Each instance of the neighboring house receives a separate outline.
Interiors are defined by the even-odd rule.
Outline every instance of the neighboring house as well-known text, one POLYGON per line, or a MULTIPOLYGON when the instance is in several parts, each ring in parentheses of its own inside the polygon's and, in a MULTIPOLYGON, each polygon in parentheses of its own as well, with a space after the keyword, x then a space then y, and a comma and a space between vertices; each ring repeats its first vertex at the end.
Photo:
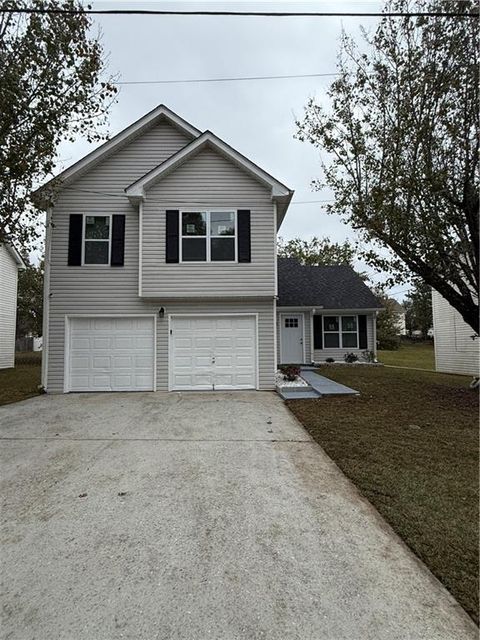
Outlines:
POLYGON ((345 353, 355 353, 358 357, 366 350, 376 353, 376 314, 382 308, 378 300, 355 271, 350 266, 304 266, 294 259, 288 258, 278 258, 278 299, 277 303, 278 359, 279 363, 304 363, 321 362, 329 358, 342 361, 345 353))
MULTIPOLYGON (((287 309, 277 310, 277 277, 276 236, 294 192, 207 130, 203 133, 161 105, 61 174, 53 204, 46 185, 36 192, 37 202, 47 210, 47 223, 42 383, 48 392, 131 390, 273 389, 277 359, 277 319, 287 309)), ((358 305, 345 305, 345 299, 335 312, 354 316, 358 305)), ((312 351, 305 341, 302 361, 311 362, 312 351)), ((375 345, 373 315, 370 322, 370 346, 375 345)), ((306 312, 303 308, 292 316, 292 324, 306 312)), ((355 333, 351 325, 343 327, 345 335, 355 333)), ((360 341, 362 319, 358 321, 357 336, 360 341)), ((304 318, 310 317, 311 303, 304 318)), ((338 355, 346 349, 337 347, 338 355)))
POLYGON ((395 322, 397 330, 397 334, 401 336, 406 335, 406 315, 404 307, 396 300, 394 298, 390 298, 389 301, 391 304, 393 312, 395 315, 395 322))
POLYGON ((433 326, 436 370, 440 372, 479 376, 480 346, 480 340, 471 327, 464 321, 459 312, 454 309, 438 292, 432 289, 433 326))
POLYGON ((24 262, 17 250, 11 244, 2 244, 0 247, 0 369, 5 368, 14 367, 15 353, 15 338, 16 324, 17 302, 18 270, 26 268, 24 262))

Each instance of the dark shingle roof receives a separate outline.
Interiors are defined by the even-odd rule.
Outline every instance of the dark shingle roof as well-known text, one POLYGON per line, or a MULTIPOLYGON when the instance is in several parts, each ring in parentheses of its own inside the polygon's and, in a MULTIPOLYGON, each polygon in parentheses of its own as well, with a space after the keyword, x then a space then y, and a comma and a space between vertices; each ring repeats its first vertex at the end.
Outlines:
POLYGON ((381 308, 380 302, 358 275, 351 267, 343 265, 331 266, 306 266, 291 258, 278 258, 278 306, 301 306, 322 307, 326 309, 368 309, 381 308))

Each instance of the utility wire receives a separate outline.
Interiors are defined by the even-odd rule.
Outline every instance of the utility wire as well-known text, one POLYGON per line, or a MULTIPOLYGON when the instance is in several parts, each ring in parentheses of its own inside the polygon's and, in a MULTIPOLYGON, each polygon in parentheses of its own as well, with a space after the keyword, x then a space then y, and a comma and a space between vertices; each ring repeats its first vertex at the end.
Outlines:
POLYGON ((480 14, 457 11, 398 12, 261 12, 239 11, 208 11, 204 10, 190 11, 135 9, 91 9, 87 8, 83 10, 69 9, 14 8, 16 9, 2 9, 0 13, 16 14, 56 14, 75 15, 80 14, 103 15, 151 15, 174 16, 218 16, 263 17, 275 18, 286 17, 392 17, 455 17, 478 18, 480 14))
POLYGON ((168 84, 191 83, 210 83, 221 82, 244 81, 269 80, 305 78, 322 77, 331 77, 339 75, 341 74, 337 72, 338 73, 324 73, 302 74, 283 75, 271 76, 257 76, 235 77, 213 78, 186 79, 154 80, 122 81, 113 82, 114 85, 128 85, 151 84, 168 84))

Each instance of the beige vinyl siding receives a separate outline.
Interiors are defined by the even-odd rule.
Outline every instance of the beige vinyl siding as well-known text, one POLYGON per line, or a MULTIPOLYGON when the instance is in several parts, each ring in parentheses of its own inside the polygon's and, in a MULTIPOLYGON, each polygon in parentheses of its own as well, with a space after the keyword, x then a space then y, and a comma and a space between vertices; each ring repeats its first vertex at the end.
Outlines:
POLYGON ((275 228, 274 211, 270 189, 264 186, 217 152, 207 147, 149 189, 143 206, 142 275, 142 297, 184 297, 201 295, 207 297, 240 297, 275 296, 275 228), (251 209, 251 263, 232 264, 220 263, 184 263, 166 264, 165 259, 165 210, 170 209, 187 209, 208 210, 209 208, 230 210, 251 209))
POLYGON ((17 301, 18 266, 4 245, 0 245, 0 369, 14 367, 15 347, 16 309, 17 301))
POLYGON ((440 372, 479 376, 480 341, 477 337, 474 341, 472 337, 475 333, 471 326, 467 325, 459 313, 436 291, 432 291, 432 300, 434 335, 436 370, 440 372))
MULTIPOLYGON (((64 392, 64 343, 66 314, 107 314, 117 315, 157 313, 161 306, 165 307, 166 314, 183 311, 200 313, 241 312, 259 312, 259 340, 260 388, 273 388, 273 299, 224 302, 193 299, 186 304, 178 300, 173 304, 165 297, 143 301, 138 295, 139 269, 139 230, 138 209, 131 206, 122 193, 125 187, 185 145, 190 140, 174 128, 164 123, 159 125, 92 169, 60 193, 56 205, 52 210, 50 283, 48 294, 50 303, 47 386, 48 392, 64 392), (125 214, 125 267, 98 266, 72 267, 67 266, 69 217, 71 213, 101 214, 125 214), (114 195, 98 195, 97 191, 107 192, 114 195)), ((157 369, 159 390, 167 390, 168 361, 167 342, 167 319, 157 321, 158 340, 157 369)), ((273 252, 273 227, 269 245, 273 252)), ((262 251, 256 246, 257 255, 262 251)))

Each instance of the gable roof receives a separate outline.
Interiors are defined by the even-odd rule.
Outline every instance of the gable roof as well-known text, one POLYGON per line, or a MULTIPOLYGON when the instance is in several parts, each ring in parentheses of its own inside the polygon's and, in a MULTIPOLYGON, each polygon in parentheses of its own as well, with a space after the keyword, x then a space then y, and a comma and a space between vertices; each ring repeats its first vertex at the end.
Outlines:
POLYGON ((394 298, 389 298, 388 301, 390 302, 393 312, 399 314, 405 314, 405 308, 394 298))
POLYGON ((382 309, 380 302, 359 276, 351 267, 346 265, 326 266, 311 266, 303 265, 294 258, 278 258, 278 306, 287 306, 291 307, 300 306, 329 309, 382 309))
POLYGON ((126 188, 125 192, 133 205, 144 199, 148 188, 172 172, 193 156, 205 148, 210 147, 232 162, 271 190, 273 200, 277 202, 279 219, 279 224, 283 218, 294 192, 211 132, 207 130, 191 142, 126 188))
POLYGON ((37 189, 33 194, 34 197, 41 197, 43 191, 53 182, 61 181, 62 184, 68 184, 93 167, 101 161, 123 147, 143 133, 157 125, 163 118, 192 139, 198 137, 202 132, 179 116, 167 107, 161 104, 143 116, 75 163, 37 189))

